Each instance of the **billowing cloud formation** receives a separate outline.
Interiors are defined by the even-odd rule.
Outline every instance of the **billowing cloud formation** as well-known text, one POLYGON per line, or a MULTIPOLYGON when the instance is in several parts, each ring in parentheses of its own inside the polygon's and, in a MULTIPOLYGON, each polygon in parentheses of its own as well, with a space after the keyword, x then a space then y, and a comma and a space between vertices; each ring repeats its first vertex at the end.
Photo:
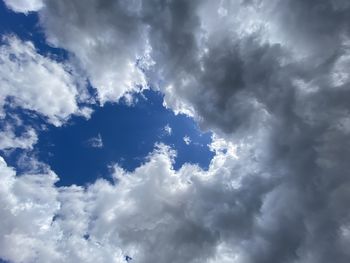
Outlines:
POLYGON ((136 91, 147 86, 144 74, 143 75, 142 68, 146 68, 152 63, 148 58, 149 46, 146 38, 146 28, 139 23, 138 18, 141 7, 140 1, 103 1, 93 0, 86 2, 68 1, 47 1, 46 6, 40 14, 43 24, 46 29, 47 38, 52 44, 66 49, 74 54, 78 63, 86 72, 93 86, 97 89, 99 100, 102 104, 107 101, 116 101, 123 96, 125 92, 136 91))
POLYGON ((77 104, 78 89, 74 78, 69 72, 69 68, 62 64, 41 55, 36 52, 35 48, 31 42, 24 42, 13 36, 3 38, 4 43, 0 47, 0 116, 5 114, 3 107, 9 100, 15 106, 34 111, 46 117, 48 121, 57 126, 61 125, 72 114, 88 114, 89 112, 85 109, 80 110, 77 104))
MULTIPOLYGON (((176 111, 193 115, 204 128, 214 130, 222 139, 215 138, 212 148, 217 152, 207 172, 195 166, 185 165, 177 172, 172 169, 172 151, 163 145, 150 156, 149 160, 132 174, 116 168, 114 185, 100 179, 86 189, 79 187, 56 188, 52 184, 52 176, 43 176, 44 183, 30 176, 15 177, 14 172, 4 164, 2 169, 8 172, 10 182, 20 182, 28 177, 34 188, 49 186, 50 196, 47 201, 29 196, 25 199, 31 204, 5 200, 1 220, 16 222, 2 237, 8 237, 11 242, 1 241, 1 256, 16 262, 23 260, 5 244, 13 244, 10 248, 33 246, 45 240, 45 252, 32 247, 27 251, 37 251, 34 255, 23 253, 24 261, 47 262, 47 254, 51 262, 60 262, 63 253, 66 257, 64 262, 88 262, 93 259, 100 262, 118 262, 125 254, 132 255, 134 262, 232 262, 245 263, 290 262, 297 263, 350 262, 350 216, 348 205, 350 201, 349 156, 350 123, 349 119, 350 79, 349 73, 350 7, 347 0, 285 0, 219 1, 107 1, 92 0, 88 3, 73 0, 56 3, 49 0, 40 15, 49 40, 73 53, 97 90, 101 101, 118 99, 123 92, 133 90, 135 84, 146 77, 154 87, 164 92, 166 105, 176 111), (25 211, 32 211, 36 233, 21 227, 20 218, 14 213, 16 205, 25 211), (52 226, 42 227, 51 219, 52 226), (136 65, 139 61, 142 72, 136 65), (52 234, 44 231, 59 231, 52 234)), ((10 187, 16 183, 3 184, 2 189, 14 200, 20 200, 21 192, 10 187)))
MULTIPOLYGON (((260 198, 271 186, 269 181, 264 181, 262 175, 236 163, 233 146, 229 149, 223 149, 219 143, 213 146, 217 152, 207 173, 194 165, 185 165, 177 173, 172 167, 174 152, 164 145, 158 145, 146 163, 129 174, 116 166, 113 176, 115 184, 100 179, 86 189, 76 186, 58 188, 53 185, 59 178, 47 168, 42 174, 32 173, 16 177, 14 170, 1 160, 2 179, 0 190, 2 202, 0 219, 3 226, 0 241, 0 252, 2 258, 16 262, 123 262, 124 255, 130 255, 138 262, 167 261, 170 257, 173 262, 201 262, 210 259, 214 262, 220 262, 220 254, 216 254, 217 246, 238 245, 240 238, 249 237, 254 219, 253 215, 258 213, 260 198), (246 187, 255 189, 254 194, 246 189, 246 187), (231 174, 232 170, 237 170, 237 177, 231 174), (239 221, 242 216, 250 220, 239 221), (20 256, 17 249, 21 250, 20 256), (255 185, 251 186, 253 180, 255 185)), ((237 251, 239 257, 246 257, 242 251, 237 251)))

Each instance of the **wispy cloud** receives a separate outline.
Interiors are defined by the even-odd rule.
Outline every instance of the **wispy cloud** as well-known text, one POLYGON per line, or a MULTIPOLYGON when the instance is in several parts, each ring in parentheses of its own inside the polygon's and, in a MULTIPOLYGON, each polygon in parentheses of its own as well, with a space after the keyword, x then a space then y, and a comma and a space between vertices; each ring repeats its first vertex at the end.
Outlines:
POLYGON ((163 131, 166 133, 164 134, 168 136, 172 135, 172 129, 168 123, 163 129, 163 131))
POLYGON ((100 133, 95 137, 93 137, 88 140, 87 139, 86 145, 90 147, 97 148, 102 148, 104 146, 102 138, 100 133))

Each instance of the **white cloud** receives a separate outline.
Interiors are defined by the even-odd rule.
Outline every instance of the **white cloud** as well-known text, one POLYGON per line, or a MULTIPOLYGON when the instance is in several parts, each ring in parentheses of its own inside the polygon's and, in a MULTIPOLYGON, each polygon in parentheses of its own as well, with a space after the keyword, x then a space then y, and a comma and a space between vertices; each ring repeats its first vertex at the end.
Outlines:
POLYGON ((26 13, 35 11, 39 11, 44 5, 42 0, 4 0, 5 4, 11 9, 15 12, 19 12, 26 13))
POLYGON ((87 145, 94 148, 102 148, 103 146, 103 141, 101 135, 102 134, 99 134, 95 137, 91 138, 87 141, 87 145))
POLYGON ((29 128, 23 133, 19 136, 15 134, 15 133, 11 127, 7 125, 0 132, 0 150, 4 150, 14 148, 28 149, 32 149, 34 144, 36 144, 36 143, 38 139, 37 135, 34 129, 33 128, 29 128))
POLYGON ((49 122, 57 126, 61 125, 71 114, 84 114, 85 110, 80 111, 77 105, 76 99, 78 95, 76 83, 73 77, 69 72, 69 68, 65 65, 38 54, 31 42, 24 42, 13 36, 8 36, 3 39, 4 44, 0 46, 0 116, 5 114, 3 107, 7 98, 13 98, 12 103, 23 108, 35 111, 47 117, 49 122))
POLYGON ((166 135, 170 136, 172 133, 172 129, 168 123, 164 128, 164 131, 166 135))
POLYGON ((184 141, 186 145, 188 145, 192 142, 191 141, 190 137, 186 135, 186 136, 183 137, 183 141, 184 141))
POLYGON ((0 243, 0 257, 13 262, 31 262, 36 261, 36 257, 41 258, 36 262, 45 262, 45 260, 54 261, 58 258, 57 254, 52 248, 58 237, 57 232, 51 227, 52 217, 55 212, 59 209, 59 204, 56 200, 57 192, 53 185, 57 180, 56 175, 51 172, 45 174, 38 174, 24 175, 20 177, 15 177, 15 171, 6 165, 5 161, 1 157, 0 162, 1 178, 0 185, 1 213, 0 220, 2 227, 0 231, 1 240, 0 243))
POLYGON ((226 232, 225 227, 220 225, 220 218, 226 215, 224 202, 236 202, 235 199, 227 200, 224 193, 220 193, 227 181, 222 178, 230 177, 235 180, 230 174, 221 172, 234 165, 232 156, 222 153, 214 158, 226 159, 226 168, 215 167, 216 161, 213 162, 209 171, 205 172, 195 165, 185 165, 177 172, 172 168, 175 152, 165 145, 159 144, 146 163, 130 173, 118 168, 114 174, 115 184, 100 179, 86 188, 75 186, 56 188, 54 184, 58 177, 48 169, 43 175, 30 173, 16 177, 14 170, 6 165, 3 159, 0 160, 0 169, 3 175, 0 185, 1 210, 0 221, 3 228, 0 237, 0 257, 15 263, 20 262, 124 262, 124 256, 129 255, 137 262, 163 261, 171 257, 173 262, 198 262, 214 257, 221 231, 226 232), (163 247, 150 253, 151 247, 163 247), (171 239, 171 246, 162 246, 169 243, 171 239), (207 213, 208 208, 212 213, 207 213))
POLYGON ((46 6, 40 14, 42 23, 46 30, 47 39, 54 45, 66 49, 74 54, 77 62, 86 73, 93 87, 97 89, 98 100, 103 104, 107 101, 117 102, 125 93, 137 91, 147 87, 147 81, 142 71, 137 64, 144 68, 152 63, 148 56, 149 48, 146 37, 146 28, 139 23, 138 13, 141 7, 141 1, 117 1, 119 2, 107 1, 101 4, 98 0, 94 0, 87 4, 77 1, 61 0, 63 1, 50 1, 46 2, 46 6), (81 21, 86 24, 82 27, 81 21))
MULTIPOLYGON (((85 207, 89 208, 89 194, 84 192, 82 188, 73 186, 68 188, 57 188, 53 185, 58 179, 54 173, 48 170, 45 174, 29 174, 16 176, 14 170, 8 167, 1 157, 0 166, 2 178, 0 182, 1 215, 0 220, 2 227, 0 231, 0 257, 11 262, 88 262, 122 262, 122 255, 118 248, 112 245, 108 245, 104 240, 87 240, 83 237, 84 225, 95 223, 92 215, 85 211, 85 207)), ((92 194, 91 198, 96 199, 92 194)))

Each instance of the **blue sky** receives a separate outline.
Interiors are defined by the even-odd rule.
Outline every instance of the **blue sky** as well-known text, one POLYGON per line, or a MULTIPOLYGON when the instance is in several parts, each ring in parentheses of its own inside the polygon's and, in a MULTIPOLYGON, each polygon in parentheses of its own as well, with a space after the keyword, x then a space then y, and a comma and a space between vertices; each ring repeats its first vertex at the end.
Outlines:
POLYGON ((174 168, 179 169, 185 162, 199 164, 202 168, 207 168, 213 155, 208 146, 211 140, 211 133, 202 133, 192 119, 183 115, 176 115, 162 106, 162 97, 158 92, 146 91, 141 95, 137 96, 138 101, 134 106, 129 106, 122 102, 117 104, 108 103, 102 107, 95 107, 94 112, 89 120, 77 117, 73 117, 67 124, 62 127, 56 128, 52 127, 40 134, 37 148, 39 159, 50 165, 54 171, 61 175, 59 184, 65 185, 91 183, 96 178, 109 176, 110 172, 107 167, 117 163, 123 168, 129 171, 133 170, 145 161, 145 157, 153 150, 155 143, 165 143, 177 151, 174 168), (103 147, 94 147, 89 140, 98 136, 102 139, 103 147), (188 146, 184 141, 185 135, 192 139, 188 146), (170 135, 165 129, 166 125, 172 129, 170 135))
MULTIPOLYGON (((197 164, 206 170, 214 153, 209 150, 208 145, 211 141, 211 134, 207 132, 202 132, 193 119, 182 114, 177 115, 163 106, 163 94, 150 90, 146 90, 141 94, 136 94, 132 105, 128 105, 123 99, 118 103, 110 101, 101 107, 96 105, 88 105, 94 110, 91 118, 87 119, 77 116, 72 116, 67 123, 60 127, 49 124, 42 118, 18 107, 14 108, 8 107, 7 112, 19 115, 25 123, 39 128, 39 140, 30 154, 36 155, 39 160, 49 165, 59 176, 61 180, 56 184, 67 186, 73 184, 83 185, 94 182, 98 177, 110 179, 111 167, 116 164, 129 171, 133 170, 144 162, 149 153, 153 150, 156 143, 165 143, 177 151, 174 168, 179 169, 185 162, 197 164), (102 138, 103 147, 93 147, 89 141, 98 136, 102 138), (191 143, 185 144, 184 137, 190 138, 191 143), (171 132, 164 130, 170 126, 171 132)), ((67 60, 67 51, 52 47, 45 42, 43 30, 38 23, 37 13, 31 13, 27 15, 11 12, 1 1, 0 8, 0 33, 5 34, 15 34, 23 40, 31 40, 42 55, 49 54, 59 61, 67 60)), ((16 166, 23 151, 16 150, 5 155, 5 160, 10 164, 16 166)), ((90 85, 89 92, 92 97, 96 93, 90 85)), ((20 166, 18 171, 26 172, 26 168, 20 166)), ((21 127, 17 127, 17 133, 21 134, 21 127)), ((10 120, 6 119, 2 123, 2 126, 10 120)))

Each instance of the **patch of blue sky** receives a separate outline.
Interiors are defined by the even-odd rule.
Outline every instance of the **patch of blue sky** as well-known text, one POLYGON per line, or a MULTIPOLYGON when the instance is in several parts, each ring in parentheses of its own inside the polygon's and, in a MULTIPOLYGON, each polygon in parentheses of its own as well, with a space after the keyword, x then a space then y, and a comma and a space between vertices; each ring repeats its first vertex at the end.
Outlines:
POLYGON ((92 182, 98 178, 108 178, 110 174, 109 166, 117 163, 126 170, 131 171, 142 164, 147 156, 154 148, 155 143, 160 142, 170 146, 177 151, 174 168, 178 169, 185 163, 197 164, 206 170, 213 156, 208 146, 211 141, 211 134, 201 132, 195 122, 190 118, 184 115, 176 115, 162 105, 162 94, 149 90, 140 95, 136 95, 138 103, 130 107, 124 103, 108 103, 101 107, 96 106, 90 119, 86 120, 80 117, 72 117, 68 123, 61 127, 50 127, 39 134, 39 141, 35 148, 40 160, 48 164, 60 177, 59 185, 84 184, 92 182), (187 135, 191 140, 191 144, 186 144, 183 139, 187 135), (167 132, 165 127, 171 127, 171 133, 167 132))
POLYGON ((197 164, 204 169, 207 169, 213 155, 208 146, 211 141, 211 134, 201 132, 194 120, 184 115, 176 115, 162 105, 163 97, 160 93, 147 89, 143 93, 135 96, 137 103, 130 107, 125 103, 107 103, 103 107, 93 106, 94 112, 89 120, 79 116, 74 116, 61 127, 56 127, 47 123, 44 119, 33 112, 16 107, 12 108, 10 102, 6 107, 7 117, 0 122, 0 129, 7 123, 14 123, 16 118, 22 119, 22 125, 18 126, 14 125, 16 134, 20 136, 24 131, 23 127, 34 127, 38 132, 38 142, 31 151, 18 149, 2 152, 3 157, 11 165, 16 167, 19 173, 26 172, 27 167, 19 164, 25 154, 36 155, 39 160, 49 165, 60 177, 59 185, 69 185, 73 184, 84 185, 92 182, 99 178, 110 178, 110 166, 117 163, 126 170, 131 171, 142 164, 147 156, 154 148, 155 143, 160 142, 170 146, 177 151, 174 168, 178 169, 185 163, 197 164), (190 138, 190 143, 184 142, 184 137, 190 138))

